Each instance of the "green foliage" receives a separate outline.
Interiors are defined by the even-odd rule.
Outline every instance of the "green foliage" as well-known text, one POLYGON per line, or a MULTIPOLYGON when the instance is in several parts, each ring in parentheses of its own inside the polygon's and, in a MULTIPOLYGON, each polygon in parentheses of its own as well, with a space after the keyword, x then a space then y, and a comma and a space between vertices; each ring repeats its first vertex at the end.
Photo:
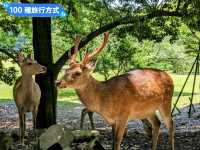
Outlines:
POLYGON ((133 48, 133 43, 135 42, 131 36, 127 36, 129 35, 125 36, 125 37, 120 39, 119 42, 120 43, 118 47, 115 50, 113 54, 113 56, 115 59, 117 63, 117 71, 116 73, 117 75, 128 70, 131 66, 132 63, 133 65, 134 56, 135 50, 136 50, 134 46, 133 48))
POLYGON ((6 48, 10 48, 16 46, 14 45, 16 41, 16 37, 13 32, 6 32, 2 30, 1 29, 0 27, 0 36, 1 34, 0 39, 0 45, 1 49, 2 47, 6 48))
MULTIPOLYGON (((25 42, 21 43, 20 44, 20 48, 23 49, 24 52, 30 52, 32 49, 31 37, 32 33, 31 28, 31 18, 24 18, 14 17, 8 16, 4 9, 0 6, 0 48, 5 48, 10 49, 12 50, 8 52, 10 53, 14 55, 15 55, 16 51, 13 50, 16 48, 18 48, 18 41, 21 37, 25 38, 25 42)), ((7 63, 11 61, 11 59, 0 51, 0 81, 2 81, 9 85, 12 85, 16 79, 17 73, 16 69, 12 65, 10 66, 6 66, 7 63)))
POLYGON ((11 66, 12 67, 7 67, 3 64, 7 63, 5 62, 8 61, 9 57, 8 57, 4 55, 0 54, 0 81, 2 81, 7 84, 10 85, 12 85, 16 79, 17 77, 17 71, 15 67, 11 66))
MULTIPOLYGON (((94 1, 88 0, 81 1, 75 0, 70 0, 66 1, 62 0, 56 0, 55 2, 62 4, 68 13, 68 16, 61 18, 62 17, 52 18, 52 41, 54 62, 59 59, 61 55, 73 45, 73 38, 75 34, 79 34, 83 37, 89 33, 121 17, 128 16, 132 16, 139 17, 157 10, 171 11, 177 9, 177 12, 181 11, 184 14, 191 14, 180 17, 158 17, 151 19, 145 19, 141 21, 136 19, 134 23, 122 26, 111 31, 110 39, 106 51, 105 49, 99 58, 97 67, 95 71, 103 75, 106 80, 111 76, 120 74, 134 68, 145 67, 153 67, 166 70, 171 70, 178 73, 186 72, 190 66, 193 59, 194 54, 185 54, 185 50, 197 48, 198 42, 188 28, 194 31, 199 31, 200 9, 199 0, 183 1, 182 0, 178 8, 178 0, 133 0, 121 0, 117 2, 113 0, 94 1)), ((31 18, 21 18, 8 16, 4 9, 0 7, 0 47, 11 48, 15 47, 18 40, 22 36, 26 39, 22 46, 23 50, 28 53, 32 50, 32 25, 31 18)), ((2 62, 3 58, 0 58, 1 63, 0 68, 0 80, 10 84, 15 80, 15 72, 13 68, 6 68, 2 62)), ((97 38, 84 48, 89 51, 94 50, 100 42, 100 38, 97 38)), ((80 60, 84 52, 80 52, 80 60)), ((9 60, 7 58, 3 60, 9 60)))
POLYGON ((16 75, 17 72, 15 68, 13 67, 9 67, 11 68, 6 69, 8 68, 0 68, 0 81, 2 81, 9 85, 12 85, 16 79, 17 78, 16 75))
MULTIPOLYGON (((190 0, 192 1, 188 1, 188 4, 187 10, 190 15, 183 18, 183 19, 185 23, 186 24, 192 29, 198 31, 200 31, 200 27, 199 29, 200 23, 200 5, 199 0, 190 0)), ((187 2, 187 1, 185 2, 186 4, 187 2)))
MULTIPOLYGON (((165 37, 161 42, 157 42, 148 40, 144 40, 141 42, 135 38, 128 34, 127 34, 122 37, 112 34, 110 38, 110 42, 108 44, 107 48, 99 58, 99 62, 96 69, 97 72, 103 75, 106 80, 110 78, 109 77, 118 75, 122 73, 126 72, 135 68, 143 68, 148 67, 161 69, 166 70, 171 70, 176 73, 183 73, 188 72, 194 59, 194 55, 186 54, 188 47, 195 48, 199 45, 198 44, 192 35, 188 36, 184 34, 179 35, 177 40, 171 42, 171 37, 169 36, 165 37)), ((188 34, 188 29, 187 32, 188 34)))
POLYGON ((111 56, 110 57, 110 52, 109 54, 105 54, 106 53, 102 54, 102 55, 99 61, 95 70, 97 72, 104 76, 104 80, 108 80, 109 78, 112 74, 112 73, 111 71, 115 69, 115 63, 111 56))

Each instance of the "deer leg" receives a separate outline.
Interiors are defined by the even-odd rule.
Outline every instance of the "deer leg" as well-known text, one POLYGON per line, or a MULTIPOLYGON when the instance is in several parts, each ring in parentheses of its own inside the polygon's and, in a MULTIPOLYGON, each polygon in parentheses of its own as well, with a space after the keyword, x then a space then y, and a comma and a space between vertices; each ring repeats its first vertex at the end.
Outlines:
POLYGON ((80 128, 83 129, 83 124, 85 116, 87 113, 87 108, 84 108, 81 113, 81 119, 80 128))
POLYGON ((143 128, 148 136, 151 137, 152 137, 152 127, 150 122, 146 119, 143 119, 141 120, 143 124, 143 128))
POLYGON ((160 124, 161 124, 159 120, 155 114, 152 115, 147 118, 150 123, 151 123, 152 127, 152 150, 156 150, 157 146, 158 138, 159 134, 160 124))
POLYGON ((159 112, 160 112, 162 117, 163 117, 164 122, 168 130, 169 136, 169 144, 171 145, 171 149, 174 150, 174 128, 173 121, 171 115, 171 103, 170 106, 166 107, 167 106, 163 106, 160 110, 159 108, 159 112))
POLYGON ((23 113, 22 108, 20 108, 19 115, 19 128, 20 138, 20 142, 23 146, 24 144, 24 111, 23 113))
POLYGON ((37 110, 35 110, 32 112, 33 126, 33 131, 35 140, 37 140, 36 129, 36 120, 37 114, 37 110))
POLYGON ((116 129, 115 125, 116 124, 112 125, 112 140, 113 138, 112 146, 112 150, 114 150, 115 144, 115 127, 116 129))
POLYGON ((121 120, 116 121, 114 129, 114 140, 113 138, 114 145, 113 143, 114 147, 114 150, 120 150, 120 145, 123 138, 124 133, 125 129, 128 119, 121 119, 120 117, 121 120))
POLYGON ((23 126, 24 134, 26 137, 26 113, 24 113, 24 121, 23 124, 24 122, 23 126))
POLYGON ((88 114, 91 125, 91 128, 94 130, 95 129, 93 119, 93 112, 88 111, 88 114))
POLYGON ((171 117, 167 119, 165 125, 166 123, 167 129, 168 127, 169 137, 169 142, 171 146, 171 149, 174 150, 175 149, 174 146, 174 130, 173 119, 172 121, 171 117))

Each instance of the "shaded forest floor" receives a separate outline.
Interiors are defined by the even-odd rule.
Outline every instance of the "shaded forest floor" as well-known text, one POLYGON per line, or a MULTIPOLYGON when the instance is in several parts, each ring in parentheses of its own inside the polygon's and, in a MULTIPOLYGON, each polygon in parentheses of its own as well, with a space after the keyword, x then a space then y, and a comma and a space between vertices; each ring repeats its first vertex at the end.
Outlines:
MULTIPOLYGON (((188 118, 188 107, 182 108, 181 110, 181 114, 174 116, 174 120, 176 128, 175 135, 175 148, 178 150, 200 150, 200 143, 199 145, 200 137, 200 104, 195 104, 196 111, 191 118, 188 118)), ((124 150, 149 150, 151 143, 151 139, 147 136, 143 130, 141 122, 138 120, 134 121, 130 121, 127 126, 128 131, 124 138, 121 148, 124 150)), ((0 131, 9 132, 18 132, 18 114, 14 102, 0 102, 0 131)), ((72 108, 64 105, 58 105, 57 116, 57 121, 63 124, 67 127, 71 129, 80 129, 80 114, 83 107, 79 104, 74 104, 72 108)), ((106 149, 110 150, 112 145, 111 134, 111 129, 102 119, 99 115, 95 114, 94 117, 96 129, 101 132, 101 136, 100 141, 105 148, 106 149)), ((167 150, 169 145, 167 140, 168 138, 167 131, 164 125, 162 123, 160 135, 160 139, 158 145, 158 150, 167 150)), ((32 131, 31 114, 27 114, 27 121, 28 135, 32 136, 32 131)), ((87 116, 84 125, 84 129, 90 129, 90 124, 87 116)), ((31 149, 31 144, 29 139, 26 143, 28 145, 26 149, 31 149)))

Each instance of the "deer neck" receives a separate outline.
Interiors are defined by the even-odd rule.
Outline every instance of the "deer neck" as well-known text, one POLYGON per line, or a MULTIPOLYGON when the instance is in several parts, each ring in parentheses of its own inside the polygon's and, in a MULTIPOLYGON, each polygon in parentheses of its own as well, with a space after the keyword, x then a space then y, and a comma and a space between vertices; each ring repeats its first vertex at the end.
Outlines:
POLYGON ((22 88, 26 91, 32 91, 34 81, 32 77, 32 75, 22 74, 22 81, 21 79, 22 83, 22 88))
POLYGON ((89 110, 94 111, 94 112, 99 110, 98 105, 100 101, 100 95, 102 88, 103 84, 102 82, 97 80, 91 76, 90 77, 87 81, 85 85, 78 89, 76 89, 77 94, 84 105, 86 105, 86 106, 89 110))

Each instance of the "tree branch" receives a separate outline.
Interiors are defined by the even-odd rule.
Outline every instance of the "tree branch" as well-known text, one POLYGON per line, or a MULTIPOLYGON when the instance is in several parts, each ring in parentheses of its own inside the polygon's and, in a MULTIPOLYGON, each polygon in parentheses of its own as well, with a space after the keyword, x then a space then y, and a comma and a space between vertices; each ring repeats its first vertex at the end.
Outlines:
POLYGON ((20 0, 21 3, 31 3, 27 0, 20 0))
MULTIPOLYGON (((188 14, 184 14, 177 11, 169 11, 158 10, 154 11, 149 14, 148 14, 141 16, 127 16, 119 19, 103 26, 90 33, 84 38, 81 41, 78 49, 80 49, 86 45, 92 40, 99 35, 120 25, 135 24, 133 23, 138 22, 136 21, 142 22, 146 19, 151 19, 156 17, 167 16, 171 16, 180 17, 185 16, 188 14)), ((74 46, 72 47, 62 55, 54 65, 54 72, 56 76, 57 76, 59 72, 63 66, 69 58, 74 52, 74 46)))
POLYGON ((15 51, 11 49, 0 48, 0 52, 5 53, 3 54, 7 55, 9 58, 14 59, 12 60, 18 64, 18 62, 15 56, 11 53, 8 51, 15 51))

